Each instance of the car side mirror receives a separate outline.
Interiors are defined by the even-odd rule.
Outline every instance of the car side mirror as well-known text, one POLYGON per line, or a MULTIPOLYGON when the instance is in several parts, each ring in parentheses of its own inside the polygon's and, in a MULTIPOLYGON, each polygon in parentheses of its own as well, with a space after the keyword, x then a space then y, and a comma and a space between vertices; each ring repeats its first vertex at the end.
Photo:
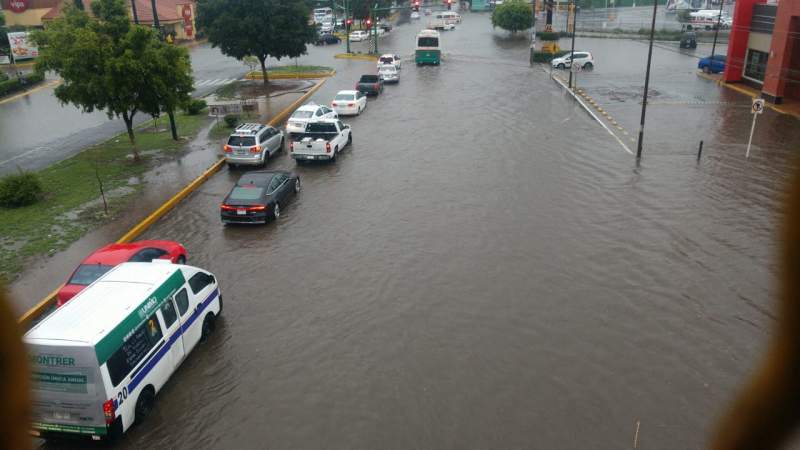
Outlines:
POLYGON ((345 127, 344 128, 346 129, 350 129, 350 125, 348 124, 343 126, 345 127))

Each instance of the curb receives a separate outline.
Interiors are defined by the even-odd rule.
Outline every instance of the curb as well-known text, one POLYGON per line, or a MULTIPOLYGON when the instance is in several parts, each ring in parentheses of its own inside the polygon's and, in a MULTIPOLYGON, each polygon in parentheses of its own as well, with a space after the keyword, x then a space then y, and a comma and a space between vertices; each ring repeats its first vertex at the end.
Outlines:
MULTIPOLYGON (((327 72, 315 72, 291 74, 292 73, 286 73, 268 74, 269 80, 288 79, 316 79, 330 77, 334 76, 336 73, 335 69, 327 72)), ((250 72, 243 77, 248 80, 263 80, 263 75, 259 72, 250 72)))
MULTIPOLYGON (((200 175, 155 210, 118 239, 116 243, 128 243, 147 230, 150 226, 180 203, 185 198, 199 187, 225 165, 225 158, 220 158, 200 175)), ((61 286, 60 286, 27 311, 18 319, 18 324, 25 329, 31 322, 45 313, 48 309, 52 308, 56 299, 56 295, 61 286)), ((327 79, 322 79, 298 99, 271 119, 267 124, 274 126, 282 122, 301 104, 317 91, 327 79)))
POLYGON ((347 53, 335 54, 333 58, 342 59, 358 60, 371 61, 377 61, 378 57, 375 55, 371 55, 347 53))
POLYGON ((47 88, 56 87, 64 82, 60 79, 59 79, 57 80, 44 81, 33 86, 29 89, 21 91, 15 92, 6 97, 0 97, 0 105, 11 102, 28 95, 47 88))

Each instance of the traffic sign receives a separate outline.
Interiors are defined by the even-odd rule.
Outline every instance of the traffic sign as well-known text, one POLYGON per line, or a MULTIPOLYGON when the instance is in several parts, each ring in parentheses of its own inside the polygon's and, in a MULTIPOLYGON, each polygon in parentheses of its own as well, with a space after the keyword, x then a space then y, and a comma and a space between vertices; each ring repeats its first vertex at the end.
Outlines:
POLYGON ((751 113, 754 114, 762 114, 764 109, 765 102, 763 98, 755 98, 757 99, 753 99, 753 100, 751 108, 751 113))
POLYGON ((581 71, 582 69, 583 68, 579 65, 581 64, 571 64, 570 70, 574 73, 577 73, 581 71))

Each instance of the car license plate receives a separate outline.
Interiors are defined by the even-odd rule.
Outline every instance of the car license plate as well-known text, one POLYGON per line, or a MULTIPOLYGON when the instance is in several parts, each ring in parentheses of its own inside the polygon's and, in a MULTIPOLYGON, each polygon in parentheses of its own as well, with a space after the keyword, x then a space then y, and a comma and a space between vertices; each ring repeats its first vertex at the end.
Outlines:
POLYGON ((313 155, 309 155, 305 157, 310 160, 316 159, 315 158, 315 156, 313 155))
POLYGON ((238 155, 244 155, 248 152, 245 150, 237 150, 236 153, 238 155))
POLYGON ((237 209, 237 215, 246 215, 246 210, 244 209, 237 209))

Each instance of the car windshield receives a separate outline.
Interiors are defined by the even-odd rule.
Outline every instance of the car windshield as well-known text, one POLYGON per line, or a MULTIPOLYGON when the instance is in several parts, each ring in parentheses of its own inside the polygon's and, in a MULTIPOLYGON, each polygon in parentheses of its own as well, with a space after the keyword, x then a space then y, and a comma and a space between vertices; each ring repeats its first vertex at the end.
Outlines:
POLYGON ((114 266, 97 264, 85 264, 80 266, 79 266, 68 282, 68 284, 83 285, 89 285, 111 269, 114 266))
POLYGON ((233 146, 251 146, 255 145, 255 137, 251 136, 245 136, 231 135, 228 141, 228 145, 233 146))
POLYGON ((228 197, 229 201, 248 201, 255 200, 259 199, 264 189, 256 186, 248 186, 240 187, 236 186, 232 191, 228 197))
POLYGON ((393 58, 389 57, 383 57, 379 60, 383 63, 386 64, 392 64, 393 62, 393 58))
POLYGON ((355 98, 356 97, 352 94, 337 94, 334 100, 354 100, 355 98))
POLYGON ((291 118, 295 118, 302 119, 309 118, 313 117, 314 111, 296 111, 292 114, 291 118))

